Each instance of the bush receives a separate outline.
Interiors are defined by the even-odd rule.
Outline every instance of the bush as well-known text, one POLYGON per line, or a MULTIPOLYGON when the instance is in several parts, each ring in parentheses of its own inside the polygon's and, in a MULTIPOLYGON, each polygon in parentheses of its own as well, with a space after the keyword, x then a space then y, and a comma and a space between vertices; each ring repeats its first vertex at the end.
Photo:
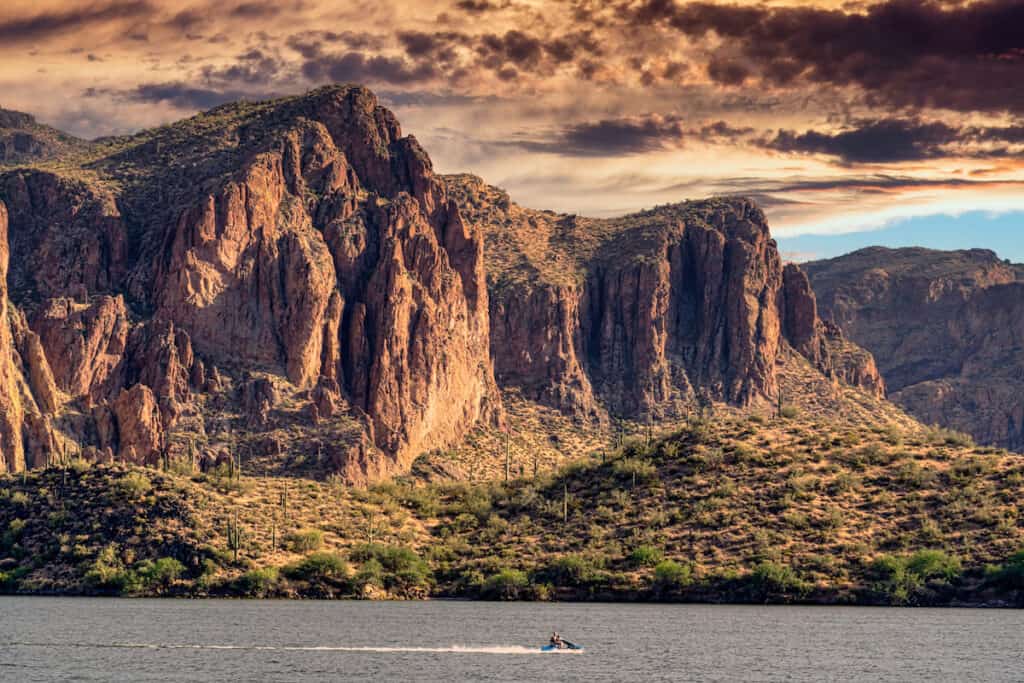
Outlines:
POLYGON ((961 564, 959 559, 938 550, 921 550, 907 557, 900 557, 885 555, 878 557, 871 565, 871 574, 876 581, 874 589, 885 594, 895 604, 904 604, 912 601, 923 588, 926 582, 935 580, 952 581, 961 574, 961 564))
POLYGON ((175 558, 165 557, 152 562, 142 563, 137 570, 140 578, 146 586, 166 588, 186 572, 184 565, 175 558))
POLYGON ((636 548, 630 553, 629 560, 634 567, 656 566, 663 560, 663 552, 659 549, 649 545, 641 545, 636 548))
POLYGON ((116 490, 129 499, 136 499, 141 497, 152 490, 152 483, 146 475, 140 472, 133 471, 128 473, 116 482, 116 490))
POLYGON ((304 558, 299 562, 286 566, 283 572, 288 578, 309 581, 315 581, 329 579, 335 579, 347 577, 349 570, 348 563, 339 555, 327 552, 316 552, 304 558))
POLYGON ((1013 555, 1001 567, 997 569, 992 579, 997 584, 1009 590, 1024 590, 1024 549, 1013 555))
POLYGON ((6 548, 10 548, 18 542, 22 535, 26 524, 24 520, 15 518, 10 521, 7 529, 2 538, 2 547, 6 548))
POLYGON ((300 553, 304 553, 319 550, 323 544, 323 532, 317 529, 307 529, 291 533, 286 538, 286 542, 288 546, 293 552, 300 553))
POLYGON ((137 575, 125 566, 119 554, 119 547, 115 544, 110 544, 101 549, 96 558, 85 574, 84 578, 86 583, 95 588, 123 593, 136 591, 139 587, 139 579, 137 575))
POLYGON ((779 409, 779 417, 786 419, 793 419, 799 416, 799 409, 795 405, 787 404, 783 404, 779 409))
POLYGON ((254 597, 264 597, 270 594, 276 589, 278 582, 278 570, 274 567, 265 567, 267 568, 254 569, 247 572, 240 576, 235 582, 236 589, 245 594, 254 597))
POLYGON ((547 581, 558 586, 584 586, 598 582, 601 578, 600 566, 589 558, 579 555, 566 555, 553 561, 538 574, 547 581))
POLYGON ((807 592, 808 587, 790 567, 769 561, 763 561, 755 567, 751 577, 752 583, 762 599, 766 599, 773 594, 792 595, 801 595, 807 592))
POLYGON ((530 583, 526 574, 522 571, 511 569, 503 569, 486 580, 481 589, 481 596, 488 599, 507 600, 516 600, 525 597, 530 588, 530 583))
POLYGON ((662 592, 676 592, 693 584, 693 572, 691 566, 687 564, 683 564, 670 560, 665 560, 656 564, 654 572, 654 580, 656 588, 662 592))
POLYGON ((923 580, 940 579, 948 581, 955 579, 961 572, 961 562, 957 557, 948 555, 940 550, 920 550, 911 555, 907 562, 907 569, 923 580))
POLYGON ((633 457, 625 457, 615 461, 613 467, 613 471, 617 476, 630 481, 635 477, 636 483, 649 483, 657 478, 657 469, 654 464, 642 459, 633 457))
POLYGON ((361 585, 371 584, 380 585, 387 589, 406 593, 417 592, 429 587, 432 581, 432 573, 426 562, 410 548, 373 543, 354 547, 350 552, 350 559, 363 565, 356 577, 357 581, 361 585))

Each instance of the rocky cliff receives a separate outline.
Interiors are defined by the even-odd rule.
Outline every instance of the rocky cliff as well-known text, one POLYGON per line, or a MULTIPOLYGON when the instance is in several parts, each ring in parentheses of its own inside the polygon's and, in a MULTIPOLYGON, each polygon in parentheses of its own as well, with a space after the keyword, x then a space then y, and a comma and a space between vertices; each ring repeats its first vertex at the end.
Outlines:
POLYGON ((868 354, 854 349, 818 318, 814 292, 799 267, 783 264, 762 212, 748 199, 720 199, 671 205, 614 219, 593 219, 525 209, 512 203, 506 194, 471 175, 445 176, 467 218, 485 226, 491 301, 492 356, 498 382, 521 386, 531 397, 582 417, 621 416, 656 419, 678 416, 701 401, 721 401, 741 405, 777 400, 776 364, 783 345, 792 345, 828 375, 866 388, 878 396, 885 390, 868 354))
POLYGON ((59 390, 78 416, 64 425, 68 437, 96 456, 148 462, 197 445, 213 459, 220 449, 254 448, 252 435, 292 427, 300 440, 318 438, 318 454, 354 482, 404 469, 421 450, 455 442, 482 419, 497 419, 501 408, 488 359, 487 290, 483 272, 482 237, 464 223, 415 138, 403 137, 397 122, 365 88, 335 87, 276 102, 223 107, 164 129, 108 143, 73 176, 38 170, 15 170, 0 176, 0 194, 10 213, 11 298, 23 307, 59 390), (348 438, 324 443, 323 419, 346 424, 348 438))
MULTIPOLYGON (((801 269, 783 264, 762 212, 748 199, 720 199, 671 205, 609 221, 518 208, 505 194, 470 176, 440 178, 420 146, 366 88, 338 85, 280 101, 229 104, 161 129, 76 146, 51 165, 40 152, 30 168, 14 166, 0 177, 10 259, 0 348, 4 467, 18 469, 72 456, 150 464, 185 457, 209 465, 241 460, 266 470, 336 472, 355 484, 407 470, 418 454, 460 444, 473 428, 499 426, 503 413, 499 383, 590 425, 613 416, 652 421, 678 418, 695 406, 716 400, 746 407, 779 400, 778 368, 792 348, 836 383, 853 383, 879 396, 884 390, 869 356, 819 319, 814 293, 801 269)), ((8 123, 31 127, 34 122, 8 117, 8 123)))
POLYGON ((1024 267, 1001 261, 993 252, 980 250, 946 252, 921 249, 898 249, 870 248, 834 259, 805 264, 825 316, 839 326, 853 340, 873 353, 892 392, 891 398, 922 421, 950 426, 970 433, 980 441, 1019 450, 1024 447, 1024 305, 1024 267))

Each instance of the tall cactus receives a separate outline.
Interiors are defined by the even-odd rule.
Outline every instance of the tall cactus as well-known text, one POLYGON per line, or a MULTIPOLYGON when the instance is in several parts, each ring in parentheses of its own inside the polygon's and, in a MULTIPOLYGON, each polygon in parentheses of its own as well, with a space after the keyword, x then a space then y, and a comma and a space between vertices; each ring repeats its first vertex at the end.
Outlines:
POLYGON ((238 521, 238 512, 234 512, 234 519, 229 518, 227 524, 227 537, 228 549, 232 551, 235 563, 238 561, 239 552, 242 546, 243 538, 243 533, 238 521))

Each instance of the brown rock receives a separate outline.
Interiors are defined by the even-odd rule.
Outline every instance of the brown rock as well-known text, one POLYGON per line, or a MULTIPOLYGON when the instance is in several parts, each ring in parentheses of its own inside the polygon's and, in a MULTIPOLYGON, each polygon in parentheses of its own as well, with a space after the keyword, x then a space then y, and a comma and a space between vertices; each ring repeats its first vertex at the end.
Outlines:
POLYGON ((111 410, 116 421, 118 450, 118 459, 137 464, 158 464, 163 440, 163 431, 159 408, 153 392, 146 385, 137 384, 130 389, 123 390, 111 404, 111 410))
POLYGON ((87 305, 78 304, 71 298, 57 298, 49 300, 35 315, 31 327, 38 334, 58 386, 73 397, 91 396, 105 383, 123 359, 129 331, 128 317, 123 297, 100 296, 87 305))
POLYGON ((1001 261, 993 252, 982 250, 944 252, 922 249, 897 249, 872 248, 806 266, 822 305, 823 315, 841 327, 846 336, 873 352, 889 388, 891 399, 919 419, 930 424, 940 424, 971 433, 980 442, 1024 450, 1024 383, 1019 370, 1024 363, 1024 267, 1001 261))

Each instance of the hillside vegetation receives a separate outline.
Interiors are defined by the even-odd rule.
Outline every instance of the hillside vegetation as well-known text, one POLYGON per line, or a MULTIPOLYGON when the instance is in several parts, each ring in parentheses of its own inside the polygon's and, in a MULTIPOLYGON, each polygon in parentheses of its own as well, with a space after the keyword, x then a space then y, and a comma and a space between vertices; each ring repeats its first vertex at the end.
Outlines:
POLYGON ((461 596, 503 599, 585 599, 852 602, 874 604, 1021 604, 1024 570, 1020 491, 1024 481, 1024 457, 974 445, 964 435, 939 429, 906 431, 898 425, 833 427, 793 407, 774 418, 725 414, 693 418, 668 437, 631 436, 619 448, 508 482, 439 482, 401 479, 361 491, 336 482, 248 476, 224 469, 209 475, 136 468, 67 466, 0 479, 0 585, 9 592, 210 595, 274 595, 396 597, 461 596))

